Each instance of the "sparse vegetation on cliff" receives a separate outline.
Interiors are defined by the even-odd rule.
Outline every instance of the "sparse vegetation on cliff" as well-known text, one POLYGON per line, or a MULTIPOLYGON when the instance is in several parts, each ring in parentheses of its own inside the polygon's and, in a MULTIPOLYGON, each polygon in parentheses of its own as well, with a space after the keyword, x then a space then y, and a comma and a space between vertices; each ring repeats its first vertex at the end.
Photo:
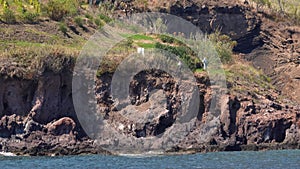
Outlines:
MULTIPOLYGON (((88 9, 83 2, 64 0, 65 1, 52 0, 46 3, 41 4, 37 1, 19 1, 16 3, 11 1, 5 2, 7 10, 14 9, 16 4, 23 7, 18 12, 10 11, 14 15, 23 15, 23 20, 27 23, 32 23, 37 21, 39 17, 48 17, 56 21, 61 21, 57 23, 55 22, 51 23, 56 25, 58 31, 62 33, 63 37, 62 37, 44 32, 33 32, 38 34, 48 36, 47 40, 42 43, 27 41, 5 40, 1 42, 6 44, 3 46, 9 46, 10 43, 17 47, 15 51, 20 54, 13 53, 9 50, 1 54, 6 57, 10 54, 22 58, 28 53, 33 53, 37 51, 37 54, 41 54, 39 50, 34 50, 34 48, 38 48, 51 46, 58 53, 73 53, 71 57, 76 57, 76 55, 87 39, 83 39, 81 36, 73 35, 76 34, 88 33, 88 29, 101 28, 104 24, 112 21, 111 17, 109 16, 115 8, 110 4, 104 3, 100 4, 95 14, 88 9), (64 17, 69 17, 69 22, 64 21, 64 17), (33 11, 28 9, 27 5, 32 6, 33 11), (72 19, 68 16, 74 16, 72 19), (80 28, 72 27, 74 25, 80 28), (57 47, 61 45, 65 47, 57 47), (26 53, 27 47, 29 47, 27 52, 26 53), (84 31, 81 33, 80 30, 84 31)), ((201 72, 202 63, 188 46, 185 45, 180 41, 168 35, 151 35, 137 34, 129 37, 126 34, 127 40, 114 47, 109 54, 112 55, 110 59, 106 60, 102 69, 98 75, 102 74, 106 71, 113 72, 122 59, 130 53, 135 52, 137 46, 138 47, 149 49, 153 48, 165 50, 179 56, 189 67, 193 71, 201 72)), ((231 58, 233 54, 232 50, 236 43, 229 36, 221 34, 220 31, 216 31, 208 36, 213 43, 220 57, 221 61, 225 64, 232 64, 234 59, 231 58)), ((25 58, 18 61, 27 62, 25 58)), ((159 27, 163 28, 162 22, 159 27)), ((14 22, 19 21, 16 18, 14 22)), ((4 29, 1 31, 9 31, 4 29)), ((3 50, 7 47, 3 47, 3 50)), ((140 3, 136 1, 135 3, 140 3)))
POLYGON ((219 31, 216 31, 216 32, 209 35, 210 42, 211 41, 212 41, 216 50, 217 51, 222 62, 222 63, 227 64, 231 62, 232 61, 233 49, 237 44, 237 42, 236 41, 232 41, 230 37, 226 35, 222 35, 219 31))
POLYGON ((264 11, 267 13, 268 13, 273 16, 275 20, 284 20, 282 19, 288 17, 292 19, 298 24, 300 24, 300 1, 296 0, 250 0, 248 1, 252 4, 253 2, 256 3, 256 9, 259 11, 264 11))
MULTIPOLYGON (((96 89, 97 101, 106 118, 110 119, 115 126, 124 125, 117 130, 123 130, 123 135, 130 133, 137 138, 147 136, 142 134, 144 130, 155 131, 147 124, 136 130, 132 129, 132 122, 126 122, 116 116, 118 110, 114 109, 113 104, 119 104, 111 95, 111 77, 120 63, 129 55, 136 52, 139 47, 147 49, 160 49, 177 55, 194 73, 201 100, 201 106, 197 116, 197 124, 181 143, 183 150, 191 148, 197 151, 208 151, 205 146, 223 147, 215 150, 239 150, 242 146, 281 143, 288 137, 287 132, 292 125, 296 124, 292 131, 300 133, 299 120, 299 107, 282 94, 281 85, 290 85, 286 92, 297 95, 296 88, 290 84, 298 84, 297 67, 299 63, 299 47, 298 43, 300 29, 288 20, 278 26, 274 20, 281 21, 277 11, 283 11, 283 17, 292 16, 289 11, 298 16, 298 8, 288 7, 288 4, 282 4, 278 7, 274 6, 275 0, 255 0, 260 3, 259 11, 242 3, 237 6, 231 1, 221 5, 222 0, 213 2, 209 0, 195 1, 147 1, 142 0, 134 1, 116 1, 112 4, 105 1, 98 6, 94 5, 89 6, 86 1, 56 0, 43 1, 33 0, 0 0, 0 72, 1 76, 0 107, 0 122, 1 134, 9 139, 15 137, 16 132, 25 132, 15 126, 25 127, 27 118, 32 116, 43 129, 29 133, 29 137, 19 138, 20 143, 11 143, 12 150, 27 152, 34 151, 34 155, 38 154, 37 149, 43 144, 42 150, 47 152, 48 147, 55 147, 61 143, 56 141, 59 136, 52 135, 46 127, 53 124, 60 125, 61 117, 70 117, 72 122, 71 133, 63 133, 72 139, 70 144, 77 144, 82 137, 86 137, 77 120, 72 101, 72 72, 75 61, 81 49, 93 34, 107 23, 115 21, 113 16, 124 16, 137 11, 166 9, 171 12, 192 22, 206 31, 208 40, 210 40, 218 53, 222 62, 227 81, 228 92, 221 99, 221 103, 216 103, 217 108, 222 107, 220 120, 221 128, 215 133, 205 138, 204 147, 197 149, 203 143, 199 136, 211 112, 208 107, 212 104, 213 89, 219 88, 215 82, 210 82, 209 74, 216 74, 220 72, 211 72, 202 70, 202 62, 188 45, 168 34, 127 34, 121 31, 119 35, 126 39, 110 49, 97 73, 96 89), (272 71, 284 72, 284 80, 279 75, 271 78, 266 75, 265 65, 271 65, 272 71), (24 150, 22 145, 24 140, 32 146, 34 150, 28 149, 24 150), (35 138, 41 138, 38 143, 32 142, 35 138), (236 45, 240 45, 238 50, 232 51, 236 45), (273 18, 264 14, 276 14, 273 18), (254 67, 256 58, 259 66, 254 67), (268 11, 276 8, 275 13, 268 11), (296 73, 288 74, 291 69, 296 73), (17 126, 14 120, 19 120, 17 126)), ((159 125, 161 119, 168 119, 160 123, 169 122, 170 112, 177 118, 175 113, 183 98, 191 93, 180 93, 182 89, 176 87, 174 79, 165 72, 153 70, 140 72, 131 83, 131 105, 124 110, 131 111, 130 106, 141 106, 141 112, 151 111, 166 112, 166 116, 160 116, 157 121, 159 125), (168 104, 162 107, 164 111, 142 107, 148 104, 152 89, 163 89, 163 93, 167 93, 168 104)), ((155 30, 167 28, 161 20, 157 20, 155 30)), ((84 144, 84 148, 90 148, 85 152, 95 152, 94 148, 84 144)), ((71 152, 72 147, 64 150, 66 154, 79 152, 71 152)), ((161 132, 159 126, 154 130, 161 132)), ((132 32, 138 28, 132 27, 132 32)), ((66 123, 60 126, 67 127, 66 123)))

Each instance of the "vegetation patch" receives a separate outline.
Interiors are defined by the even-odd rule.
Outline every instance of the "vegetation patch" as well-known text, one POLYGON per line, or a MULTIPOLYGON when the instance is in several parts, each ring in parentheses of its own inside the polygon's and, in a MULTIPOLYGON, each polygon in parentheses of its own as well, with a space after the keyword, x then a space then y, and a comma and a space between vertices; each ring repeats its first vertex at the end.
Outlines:
POLYGON ((59 24, 59 29, 62 33, 67 34, 68 29, 67 28, 66 24, 62 22, 59 24))
POLYGON ((156 46, 156 44, 154 43, 147 43, 137 42, 137 44, 136 42, 137 46, 147 49, 155 48, 156 46))
POLYGON ((285 20, 288 18, 289 18, 295 21, 296 24, 300 24, 300 1, 298 0, 249 0, 252 5, 255 5, 252 3, 256 3, 255 4, 257 11, 262 11, 271 14, 271 17, 269 18, 273 18, 278 21, 283 20, 281 19, 285 20))
POLYGON ((9 69, 3 69, 0 73, 7 75, 11 77, 16 77, 24 79, 33 79, 38 77, 42 73, 46 71, 51 71, 57 73, 62 72, 65 68, 71 70, 73 65, 75 64, 75 60, 79 53, 79 51, 73 50, 63 47, 59 46, 45 45, 46 46, 35 44, 37 45, 31 44, 30 46, 27 44, 20 44, 20 47, 15 47, 14 50, 10 50, 6 52, 0 53, 0 57, 1 63, 0 65, 4 65, 9 69), (26 45, 26 48, 22 47, 22 45, 26 45))
POLYGON ((231 62, 232 61, 233 49, 237 44, 237 42, 236 41, 232 41, 230 37, 226 35, 222 35, 219 30, 214 33, 209 35, 209 39, 213 44, 222 62, 222 63, 227 64, 231 62))
POLYGON ((98 15, 100 19, 107 23, 111 22, 112 20, 110 17, 104 14, 100 14, 98 15))
POLYGON ((74 22, 80 27, 83 27, 83 19, 79 16, 78 16, 74 18, 74 22))
POLYGON ((148 40, 152 41, 155 39, 153 37, 142 34, 136 34, 132 36, 130 36, 131 39, 136 40, 148 40))
POLYGON ((258 70, 251 66, 249 65, 238 62, 230 66, 226 66, 225 70, 226 78, 227 76, 227 81, 230 85, 230 90, 236 92, 244 94, 246 94, 250 92, 263 95, 268 94, 269 90, 274 89, 274 88, 271 84, 271 79, 265 75, 262 71, 258 70))
POLYGON ((50 0, 44 7, 44 9, 50 18, 56 21, 60 21, 66 16, 73 16, 77 14, 78 12, 79 5, 77 1, 67 0, 50 0))
POLYGON ((5 23, 12 24, 16 23, 16 18, 15 14, 12 10, 8 9, 4 9, 3 14, 2 13, 1 17, 5 23))

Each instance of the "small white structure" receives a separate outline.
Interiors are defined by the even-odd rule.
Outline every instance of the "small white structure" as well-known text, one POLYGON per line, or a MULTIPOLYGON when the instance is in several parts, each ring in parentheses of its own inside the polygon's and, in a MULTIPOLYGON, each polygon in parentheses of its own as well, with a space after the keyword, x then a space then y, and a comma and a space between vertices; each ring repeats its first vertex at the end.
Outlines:
POLYGON ((181 61, 180 60, 177 65, 180 69, 182 65, 181 61))
POLYGON ((145 49, 141 47, 138 47, 137 49, 137 53, 140 54, 142 54, 144 56, 145 55, 144 52, 145 49))
POLYGON ((205 57, 202 61, 203 63, 203 69, 206 70, 207 68, 207 61, 205 57))
POLYGON ((180 72, 182 67, 182 62, 180 61, 178 61, 177 65, 180 72))

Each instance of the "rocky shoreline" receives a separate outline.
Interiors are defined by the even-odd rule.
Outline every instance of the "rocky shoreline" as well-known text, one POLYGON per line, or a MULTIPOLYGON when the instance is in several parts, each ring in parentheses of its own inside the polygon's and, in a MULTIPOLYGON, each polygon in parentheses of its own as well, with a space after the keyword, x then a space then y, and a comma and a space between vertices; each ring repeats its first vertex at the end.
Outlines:
MULTIPOLYGON (((59 105, 64 104, 63 110, 69 106, 64 103, 70 103, 69 107, 72 107, 72 98, 68 96, 69 102, 65 100, 65 93, 67 96, 71 89, 70 83, 63 84, 58 79, 64 81, 64 78, 51 78, 61 75, 50 75, 47 72, 47 84, 57 83, 62 85, 50 88, 42 82, 35 82, 34 89, 20 88, 20 79, 3 80, 2 89, 7 89, 6 85, 11 88, 2 92, 2 113, 0 123, 0 149, 4 152, 11 152, 17 155, 44 155, 48 156, 65 155, 90 154, 115 154, 105 150, 92 140, 88 138, 80 126, 75 112, 55 113, 51 113, 53 110, 47 108, 59 108, 59 105), (37 103, 31 106, 31 110, 27 113, 22 114, 23 107, 30 106, 31 103, 37 103), (11 103, 6 103, 16 96, 23 96, 21 100, 15 100, 11 103), (24 99, 25 95, 35 101, 24 99), (20 113, 13 113, 12 110, 16 112, 21 111, 20 113), (49 98, 40 100, 37 98, 49 98), (43 113, 48 113, 46 117, 43 113), (56 102, 60 100, 64 102, 56 102)), ((201 131, 207 127, 206 118, 209 114, 209 103, 211 99, 211 90, 208 77, 205 73, 195 74, 200 95, 203 99, 200 104, 204 106, 198 112, 198 120, 187 136, 176 146, 166 152, 166 154, 179 154, 203 152, 226 151, 231 151, 293 149, 299 149, 300 131, 300 107, 288 105, 275 99, 277 93, 270 94, 266 96, 254 95, 256 96, 229 95, 222 99, 221 107, 220 126, 211 133, 202 135, 201 131), (252 101, 256 99, 255 103, 252 101)), ((99 104, 107 115, 107 119, 114 127, 121 123, 125 126, 132 126, 132 122, 124 120, 113 115, 115 111, 113 100, 109 99, 110 92, 108 87, 112 77, 108 73, 98 79, 98 85, 96 90, 100 91, 96 96, 99 104)), ((159 88, 164 84, 172 84, 173 79, 166 74, 162 73, 144 72, 140 79, 136 79, 132 88, 138 88, 142 89, 149 85, 152 89, 159 88), (158 82, 154 82, 158 77, 164 77, 158 82)), ((134 102, 138 105, 152 101, 143 97, 146 93, 135 93, 130 96, 139 99, 134 102)), ((139 137, 143 130, 122 128, 120 132, 128 134, 129 136, 139 137)), ((176 90, 174 85, 169 85, 170 88, 165 91, 171 95, 175 94, 176 90)), ((146 128, 144 132, 151 136, 157 128, 146 128)), ((176 100, 170 104, 176 105, 176 100)), ((159 121, 156 125, 161 125, 159 121)))
MULTIPOLYGON (((273 78, 269 80, 257 72, 246 72, 248 76, 243 76, 243 72, 225 72, 230 75, 227 82, 228 92, 219 98, 220 102, 216 103, 220 115, 218 119, 218 127, 208 131, 210 118, 210 107, 212 103, 213 95, 212 89, 217 87, 210 83, 208 74, 204 71, 199 73, 194 73, 200 99, 199 108, 196 121, 190 129, 188 134, 175 146, 165 152, 165 154, 179 154, 222 151, 256 151, 290 149, 300 149, 300 109, 297 86, 299 82, 298 73, 300 48, 295 44, 299 41, 300 33, 298 27, 294 28, 285 22, 280 24, 287 26, 287 30, 276 30, 276 24, 260 15, 256 15, 248 6, 231 4, 220 7, 208 4, 200 5, 191 2, 184 6, 179 2, 170 7, 170 13, 185 18, 201 28, 205 32, 212 32, 217 30, 220 25, 224 26, 221 32, 228 35, 239 43, 235 48, 236 56, 236 63, 228 66, 232 69, 237 65, 241 65, 247 60, 273 78), (285 58, 287 48, 290 52, 289 59, 285 58), (290 81, 284 78, 287 74, 290 81), (268 31, 270 26, 273 32, 268 31), (275 87, 271 87, 272 81, 275 87), (280 43, 278 39, 283 39, 280 43), (260 81, 252 80, 256 78, 260 81)), ((82 128, 75 112, 72 97, 72 81, 75 58, 57 53, 50 54, 41 59, 40 67, 32 67, 18 63, 13 58, 1 58, 0 67, 0 152, 10 152, 17 155, 42 156, 75 155, 82 154, 95 154, 118 155, 106 150, 89 137, 82 128)), ((164 132, 173 125, 180 112, 179 108, 182 101, 182 96, 192 97, 190 93, 183 93, 170 75, 164 72, 151 70, 142 72, 133 79, 130 85, 130 105, 117 109, 119 103, 112 96, 110 88, 112 77, 112 73, 102 73, 96 81, 95 96, 105 121, 121 134, 137 139, 143 137, 154 137, 164 132), (132 107, 138 107, 139 114, 153 113, 160 116, 152 122, 139 124, 120 116, 119 113, 134 112, 132 107), (167 97, 167 103, 165 107, 159 107, 158 96, 163 94, 167 97), (154 109, 147 105, 154 104, 154 109)), ((2 35, 4 39, 12 36, 2 35)), ((189 88, 189 84, 183 87, 189 88)), ((250 70, 250 66, 245 68, 250 70)), ((111 142, 116 140, 107 140, 111 142)))
MULTIPOLYGON (((6 141, 1 139, 2 143, 5 142, 9 144, 9 147, 5 148, 5 151, 0 152, 0 156, 55 156, 78 155, 89 155, 93 154, 104 155, 112 155, 116 156, 123 155, 125 154, 118 154, 103 150, 101 147, 94 145, 92 140, 86 141, 77 141, 77 143, 72 145, 66 145, 46 146, 46 144, 39 144, 35 146, 31 147, 24 148, 20 148, 21 146, 27 144, 16 140, 12 140, 6 141)), ((281 150, 285 150, 300 149, 300 143, 293 144, 283 143, 264 143, 262 144, 236 145, 203 145, 199 147, 184 149, 176 147, 165 152, 146 152, 143 154, 160 155, 180 155, 200 153, 205 153, 227 151, 260 151, 281 150)), ((136 154, 139 155, 139 153, 136 154)))

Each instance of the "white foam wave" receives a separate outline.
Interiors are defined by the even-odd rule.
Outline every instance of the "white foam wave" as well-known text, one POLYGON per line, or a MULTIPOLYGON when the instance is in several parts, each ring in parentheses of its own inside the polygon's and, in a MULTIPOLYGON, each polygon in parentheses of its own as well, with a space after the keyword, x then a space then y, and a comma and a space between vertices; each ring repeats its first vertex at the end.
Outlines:
POLYGON ((0 156, 16 156, 14 153, 8 152, 0 152, 0 156))

